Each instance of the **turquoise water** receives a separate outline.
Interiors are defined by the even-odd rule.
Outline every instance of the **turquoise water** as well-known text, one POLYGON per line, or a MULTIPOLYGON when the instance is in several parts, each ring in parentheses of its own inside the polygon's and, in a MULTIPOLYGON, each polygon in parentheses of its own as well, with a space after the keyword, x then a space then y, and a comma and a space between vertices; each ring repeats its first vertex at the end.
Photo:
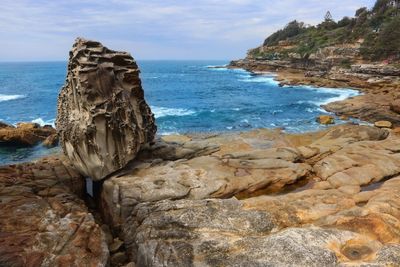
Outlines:
MULTIPOLYGON (((146 99, 155 114, 159 134, 182 133, 240 131, 258 128, 272 128, 281 127, 290 132, 300 132, 316 130, 323 127, 315 122, 315 117, 325 112, 319 107, 322 104, 356 95, 356 91, 347 89, 341 90, 325 88, 315 88, 304 86, 286 87, 279 87, 273 75, 254 75, 243 70, 235 70, 211 68, 209 66, 222 65, 228 63, 221 61, 138 61, 146 99)), ((22 121, 32 121, 44 124, 52 124, 56 115, 57 95, 64 82, 66 74, 66 62, 35 62, 33 63, 0 63, 0 121, 15 123, 22 121)), ((0 147, 0 164, 22 161, 33 158, 44 153, 42 148, 38 147, 32 149, 23 149, 18 151, 10 151, 0 147)))

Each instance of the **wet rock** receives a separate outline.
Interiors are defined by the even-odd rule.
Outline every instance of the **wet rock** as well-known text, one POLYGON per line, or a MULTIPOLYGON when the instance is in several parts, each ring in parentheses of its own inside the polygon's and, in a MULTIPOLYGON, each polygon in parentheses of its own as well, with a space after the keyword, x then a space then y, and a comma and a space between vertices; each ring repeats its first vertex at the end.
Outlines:
POLYGON ((317 117, 316 120, 318 123, 327 125, 328 124, 334 124, 335 122, 334 117, 327 115, 321 115, 317 117))
POLYGON ((58 109, 56 125, 64 152, 79 171, 95 180, 100 180, 111 173, 120 169, 133 159, 143 145, 153 141, 156 130, 153 114, 144 99, 144 95, 139 76, 139 69, 131 55, 125 52, 112 51, 98 42, 78 38, 73 46, 70 56, 68 67, 68 73, 65 86, 61 90, 58 101, 58 109))
POLYGON ((14 128, 14 126, 10 125, 0 121, 0 129, 3 128, 14 128))
POLYGON ((333 112, 339 115, 345 115, 374 123, 374 122, 382 120, 391 122, 396 126, 400 126, 400 115, 390 109, 389 103, 393 100, 394 96, 391 94, 384 94, 382 88, 378 88, 365 93, 366 94, 361 95, 341 101, 333 102, 323 106, 327 111, 333 112))
POLYGON ((42 127, 38 124, 34 123, 20 123, 15 127, 6 125, 2 125, 5 127, 0 127, 0 145, 5 146, 33 146, 43 141, 48 137, 52 135, 56 132, 54 128, 50 127, 45 127, 47 126, 42 127))
POLYGON ((392 128, 392 123, 389 121, 378 121, 374 123, 375 127, 382 128, 392 128))
POLYGON ((34 163, 30 163, 0 167, 0 244, 0 266, 106 266, 109 256, 108 250, 104 235, 92 216, 88 211, 80 197, 83 197, 85 189, 83 178, 79 175, 65 159, 55 158, 47 158, 34 163))
POLYGON ((58 145, 59 141, 58 134, 54 133, 56 134, 53 134, 49 136, 43 141, 43 145, 46 147, 50 148, 55 147, 58 145))

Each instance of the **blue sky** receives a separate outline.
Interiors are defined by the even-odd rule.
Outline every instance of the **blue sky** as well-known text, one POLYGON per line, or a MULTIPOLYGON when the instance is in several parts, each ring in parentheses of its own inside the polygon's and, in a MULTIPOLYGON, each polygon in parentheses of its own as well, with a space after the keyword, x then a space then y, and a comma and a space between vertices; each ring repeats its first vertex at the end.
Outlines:
POLYGON ((288 22, 295 19, 311 24, 316 24, 322 20, 328 9, 336 20, 346 15, 353 16, 356 9, 363 6, 371 7, 376 0, 225 0, 111 0, 107 1, 99 0, 0 0, 0 61, 66 60, 71 46, 75 38, 79 36, 100 41, 111 49, 128 51, 137 59, 235 59, 243 57, 248 49, 258 46, 269 34, 282 27, 288 22))

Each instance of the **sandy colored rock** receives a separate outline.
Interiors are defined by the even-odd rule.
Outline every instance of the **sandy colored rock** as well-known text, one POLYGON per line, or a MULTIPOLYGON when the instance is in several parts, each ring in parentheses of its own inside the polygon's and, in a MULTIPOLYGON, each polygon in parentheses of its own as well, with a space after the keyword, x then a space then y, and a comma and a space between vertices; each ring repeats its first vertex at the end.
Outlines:
POLYGON ((83 177, 75 171, 65 159, 55 158, 47 158, 34 163, 30 163, 0 167, 0 244, 0 266, 106 266, 109 256, 104 234, 94 220, 93 216, 89 213, 82 200, 85 188, 83 177))
POLYGON ((389 121, 376 121, 374 124, 375 127, 382 128, 392 128, 392 123, 389 121))
POLYGON ((211 136, 191 136, 187 140, 166 142, 160 139, 140 153, 134 163, 106 181, 101 194, 102 209, 104 216, 120 233, 131 260, 139 266, 352 266, 371 265, 375 266, 398 265, 400 261, 400 238, 398 231, 400 224, 400 158, 399 154, 400 138, 391 131, 374 127, 349 124, 332 127, 322 132, 290 135, 277 131, 257 130, 239 134, 226 134, 211 136))
POLYGON ((77 169, 83 174, 95 180, 100 180, 111 173, 123 167, 134 158, 142 146, 153 141, 156 130, 153 114, 144 99, 144 95, 139 76, 139 68, 129 53, 113 51, 105 47, 101 43, 78 38, 72 48, 68 65, 68 72, 65 86, 61 90, 58 101, 57 119, 56 123, 61 145, 65 153, 77 169))
POLYGON ((321 115, 317 117, 316 120, 318 123, 327 125, 328 124, 334 124, 335 122, 334 117, 327 115, 321 115))
POLYGON ((56 133, 55 129, 50 126, 46 126, 42 127, 38 124, 34 123, 20 123, 15 127, 8 126, 0 127, 0 145, 5 146, 33 146, 43 141, 48 137, 56 133))
POLYGON ((184 143, 190 141, 190 138, 186 136, 182 135, 166 135, 168 136, 163 136, 162 139, 163 141, 171 143, 173 142, 180 143, 184 143))
POLYGON ((392 132, 392 133, 396 135, 400 135, 400 127, 397 127, 393 129, 392 132))
POLYGON ((390 103, 390 108, 392 111, 397 113, 400 114, 400 99, 398 99, 390 103))
MULTIPOLYGON (((281 147, 259 148, 262 139, 260 137, 259 143, 254 143, 254 137, 244 135, 232 135, 228 134, 216 137, 194 138, 184 144, 166 143, 161 140, 157 141, 153 146, 141 152, 134 164, 104 182, 101 195, 102 211, 106 220, 116 228, 120 227, 138 203, 147 202, 154 202, 167 199, 203 199, 212 197, 221 198, 230 197, 237 194, 246 195, 268 187, 276 189, 282 188, 287 184, 292 184, 308 175, 312 168, 307 164, 299 162, 300 156, 299 152, 291 148, 281 147), (226 153, 231 150, 226 147, 235 147, 236 152, 226 153)), ((264 132, 258 132, 258 136, 264 132)))
POLYGON ((53 134, 49 136, 43 141, 43 145, 46 147, 50 148, 55 147, 58 145, 59 141, 58 134, 54 133, 56 134, 53 134))
MULTIPOLYGON (((125 229, 125 235, 130 237, 127 241, 131 255, 139 266, 293 266, 328 266, 374 264, 378 265, 397 264, 400 251, 389 242, 378 241, 373 237, 342 228, 336 229, 330 227, 318 226, 289 227, 279 231, 280 226, 275 224, 280 218, 269 211, 265 202, 266 209, 248 209, 244 203, 234 199, 228 200, 191 200, 165 201, 138 205, 129 222, 137 224, 135 228, 129 227, 125 229)), ((292 212, 296 213, 295 208, 292 212)))

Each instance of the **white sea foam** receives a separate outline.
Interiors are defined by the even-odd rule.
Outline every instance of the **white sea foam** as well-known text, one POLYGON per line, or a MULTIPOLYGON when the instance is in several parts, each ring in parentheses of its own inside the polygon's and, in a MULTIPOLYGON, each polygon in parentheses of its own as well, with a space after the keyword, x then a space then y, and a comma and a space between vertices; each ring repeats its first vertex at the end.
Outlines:
MULTIPOLYGON (((225 68, 225 70, 228 65, 226 64, 222 65, 210 65, 204 66, 207 68, 214 69, 214 68, 218 69, 225 68)), ((196 67, 198 66, 194 66, 192 67, 196 67)))
POLYGON ((257 75, 256 76, 252 75, 246 75, 239 81, 246 82, 263 83, 274 85, 278 85, 279 83, 279 82, 275 80, 275 78, 271 76, 257 75))
POLYGON ((323 93, 330 93, 336 95, 336 96, 328 98, 328 99, 321 101, 316 102, 317 105, 325 105, 332 102, 341 101, 347 99, 347 98, 356 96, 360 94, 357 90, 348 89, 344 89, 324 88, 320 88, 316 90, 318 90, 323 93))
POLYGON ((10 95, 0 94, 0 102, 8 101, 13 100, 24 98, 27 96, 23 95, 10 95))
POLYGON ((324 100, 312 101, 306 101, 309 103, 314 104, 319 106, 321 105, 325 105, 332 102, 345 100, 345 99, 359 95, 360 95, 360 92, 356 90, 350 89, 327 88, 317 88, 309 86, 303 86, 303 88, 311 90, 317 93, 327 93, 335 95, 335 96, 328 98, 324 100))
POLYGON ((33 123, 37 123, 42 126, 46 125, 50 125, 54 127, 55 127, 55 119, 47 120, 46 121, 39 117, 39 118, 32 120, 33 123))
POLYGON ((189 109, 177 108, 170 108, 154 106, 151 108, 156 118, 159 118, 167 116, 187 116, 195 114, 195 111, 189 109))
POLYGON ((162 136, 171 135, 178 135, 179 133, 178 132, 174 132, 170 131, 171 132, 166 131, 162 131, 164 132, 157 133, 162 136))

